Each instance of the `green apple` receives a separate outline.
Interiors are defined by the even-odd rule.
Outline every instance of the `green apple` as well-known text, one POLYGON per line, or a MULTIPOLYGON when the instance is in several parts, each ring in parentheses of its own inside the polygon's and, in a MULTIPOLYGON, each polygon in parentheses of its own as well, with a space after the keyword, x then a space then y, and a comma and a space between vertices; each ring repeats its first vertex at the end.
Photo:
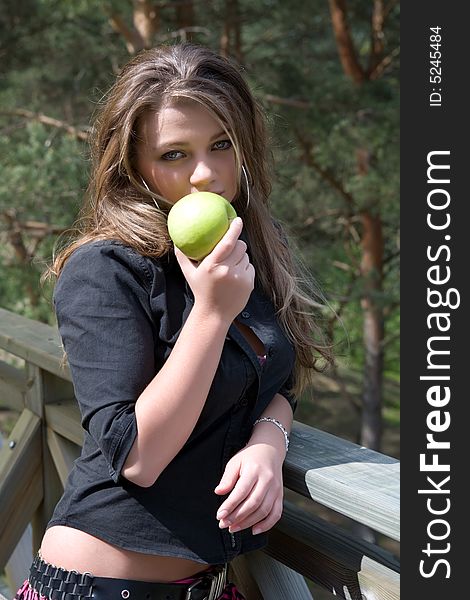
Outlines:
POLYGON ((173 205, 168 215, 168 229, 170 237, 174 243, 185 255, 194 260, 201 260, 210 253, 227 231, 231 222, 237 215, 231 203, 221 196, 211 192, 196 192, 184 196, 173 205))

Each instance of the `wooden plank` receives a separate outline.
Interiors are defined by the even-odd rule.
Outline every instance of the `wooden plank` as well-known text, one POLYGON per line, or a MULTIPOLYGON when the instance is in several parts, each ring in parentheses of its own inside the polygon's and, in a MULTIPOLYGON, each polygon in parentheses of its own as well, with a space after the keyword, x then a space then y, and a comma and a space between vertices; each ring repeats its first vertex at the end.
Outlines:
POLYGON ((3 407, 15 410, 19 412, 23 410, 25 402, 25 397, 27 390, 27 379, 25 373, 21 370, 14 367, 3 361, 0 361, 0 405, 3 407))
POLYGON ((47 440, 48 446, 63 488, 75 460, 80 456, 81 448, 79 446, 53 431, 49 426, 47 429, 47 440))
POLYGON ((42 371, 39 367, 28 362, 26 365, 26 372, 28 380, 28 389, 25 400, 27 408, 42 418, 43 417, 44 395, 42 371))
POLYGON ((395 556, 381 548, 363 540, 358 539, 344 530, 307 513, 289 502, 285 502, 283 517, 270 533, 268 546, 262 551, 305 576, 339 597, 348 600, 399 600, 399 561, 395 556))
POLYGON ((0 513, 3 517, 0 521, 0 538, 3 542, 0 546, 0 570, 4 568, 11 554, 18 543, 27 525, 43 499, 43 486, 41 465, 42 453, 40 418, 31 411, 25 407, 8 439, 0 451, 0 513))
POLYGON ((293 490, 396 540, 400 540, 400 462, 396 459, 382 454, 295 421, 291 437, 291 443, 284 467, 284 485, 293 490))
POLYGON ((248 565, 248 560, 247 555, 239 555, 230 562, 228 573, 229 580, 234 582, 243 595, 250 600, 263 600, 263 597, 255 580, 252 575, 248 565))
POLYGON ((45 419, 48 427, 62 436, 80 446, 83 444, 84 433, 81 425, 79 409, 75 401, 66 401, 58 403, 47 404, 45 408, 45 419))
POLYGON ((44 403, 50 403, 59 402, 67 400, 75 400, 73 384, 69 381, 42 369, 42 376, 44 391, 44 403))
POLYGON ((14 550, 5 568, 5 573, 7 582, 12 592, 12 598, 29 574, 30 567, 33 560, 32 543, 32 529, 30 525, 26 527, 26 528, 18 544, 14 550))
POLYGON ((9 311, 0 308, 0 348, 1 348, 65 379, 71 381, 69 366, 63 366, 63 350, 57 328, 34 320, 29 319, 9 311))
POLYGON ((47 525, 51 518, 56 505, 60 498, 63 492, 63 487, 56 469, 46 441, 46 431, 43 427, 42 436, 42 468, 43 490, 43 499, 31 522, 32 528, 32 546, 36 551, 41 545, 42 541, 47 525))
MULTIPOLYGON (((48 447, 46 437, 46 428, 43 428, 43 433, 42 445, 43 449, 42 466, 44 493, 43 501, 32 521, 33 535, 33 547, 39 547, 43 537, 47 524, 51 517, 56 504, 63 492, 63 487, 58 474, 48 447)), ((26 406, 42 418, 44 414, 44 409, 47 401, 55 400, 66 394, 71 384, 46 371, 38 366, 31 363, 26 363, 26 370, 30 386, 26 398, 26 406)))
POLYGON ((251 573, 255 580, 262 594, 262 598, 269 599, 274 598, 279 599, 312 600, 312 596, 303 576, 261 551, 254 551, 249 553, 247 562, 251 573))
POLYGON ((399 590, 400 586, 400 581, 399 574, 389 570, 385 567, 375 562, 364 556, 361 565, 361 570, 358 574, 358 577, 361 589, 365 591, 365 596, 366 600, 370 598, 372 599, 379 598, 386 600, 395 600, 395 598, 400 598, 399 590))

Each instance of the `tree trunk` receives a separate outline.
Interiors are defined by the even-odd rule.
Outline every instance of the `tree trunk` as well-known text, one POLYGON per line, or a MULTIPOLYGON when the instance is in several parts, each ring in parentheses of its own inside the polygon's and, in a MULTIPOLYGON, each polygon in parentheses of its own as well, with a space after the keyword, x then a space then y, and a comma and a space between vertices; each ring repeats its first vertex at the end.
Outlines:
POLYGON ((364 372, 362 417, 361 432, 361 444, 366 447, 380 452, 382 433, 382 398, 384 321, 381 301, 383 270, 383 244, 382 223, 379 215, 373 215, 365 210, 361 215, 363 230, 361 244, 362 248, 361 271, 364 281, 364 294, 361 301, 364 318, 363 328, 365 357, 364 372))
POLYGON ((192 0, 188 0, 184 2, 178 0, 175 4, 177 28, 181 31, 181 38, 187 41, 193 41, 194 36, 194 32, 191 31, 195 24, 194 6, 192 0))
POLYGON ((115 10, 110 4, 105 9, 112 27, 117 32, 124 38, 128 51, 132 55, 137 53, 146 48, 151 48, 155 40, 155 35, 160 26, 160 21, 159 6, 149 0, 132 0, 133 12, 133 27, 130 27, 120 13, 115 10))
POLYGON ((135 30, 139 33, 143 43, 143 48, 151 48, 154 42, 154 37, 159 28, 159 14, 158 9, 153 2, 146 0, 133 0, 133 18, 135 30))
MULTIPOLYGON (((364 375, 362 402, 362 416, 360 438, 361 444, 371 449, 380 450, 383 426, 382 419, 383 349, 384 327, 383 309, 381 304, 383 271, 383 241, 381 215, 373 215, 366 209, 360 213, 363 231, 361 242, 362 251, 361 266, 361 273, 364 283, 364 291, 361 302, 363 313, 364 375)), ((347 17, 346 0, 329 0, 332 24, 341 63, 345 74, 350 77, 355 84, 360 85, 366 81, 368 75, 360 64, 351 34, 347 17)), ((377 59, 383 48, 382 44, 384 13, 382 0, 374 0, 371 28, 372 43, 371 48, 370 68, 375 66, 377 59)), ((370 157, 366 149, 358 148, 356 156, 359 175, 367 175, 370 157)))
POLYGON ((357 55, 350 32, 346 14, 346 0, 329 0, 331 18, 340 60, 345 74, 351 78, 356 84, 360 84, 364 82, 365 78, 365 73, 358 60, 357 55))
MULTIPOLYGON (((4 220, 7 224, 7 238, 12 247, 18 264, 20 264, 24 271, 34 274, 34 269, 32 265, 32 257, 28 251, 24 242, 23 235, 20 227, 19 227, 14 215, 7 211, 2 214, 4 220)), ((25 290, 32 307, 36 307, 39 302, 39 290, 35 280, 34 284, 29 281, 31 277, 27 277, 28 281, 25 285, 25 290)))
POLYGON ((242 45, 241 38, 241 28, 239 10, 238 0, 226 0, 225 7, 226 5, 224 27, 220 42, 220 51, 223 56, 231 56, 235 58, 239 64, 243 63, 242 45))

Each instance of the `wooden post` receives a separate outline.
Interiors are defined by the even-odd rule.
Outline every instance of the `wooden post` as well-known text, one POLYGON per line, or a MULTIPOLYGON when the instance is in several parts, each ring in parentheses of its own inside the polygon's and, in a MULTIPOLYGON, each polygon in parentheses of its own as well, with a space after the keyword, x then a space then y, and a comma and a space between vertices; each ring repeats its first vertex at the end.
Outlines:
POLYGON ((57 379, 52 374, 45 372, 39 367, 28 362, 26 369, 29 389, 26 395, 26 406, 41 418, 42 430, 41 434, 42 440, 42 466, 43 488, 43 500, 32 520, 32 551, 34 555, 39 548, 44 534, 46 525, 63 490, 60 479, 55 468, 47 443, 46 430, 44 419, 44 409, 48 393, 53 396, 52 392, 62 389, 61 384, 53 380, 57 379))
POLYGON ((41 456, 42 455, 40 421, 39 417, 30 410, 25 407, 0 454, 0 513, 3 517, 0 521, 0 567, 5 565, 28 524, 41 502, 43 497, 41 465, 41 456))

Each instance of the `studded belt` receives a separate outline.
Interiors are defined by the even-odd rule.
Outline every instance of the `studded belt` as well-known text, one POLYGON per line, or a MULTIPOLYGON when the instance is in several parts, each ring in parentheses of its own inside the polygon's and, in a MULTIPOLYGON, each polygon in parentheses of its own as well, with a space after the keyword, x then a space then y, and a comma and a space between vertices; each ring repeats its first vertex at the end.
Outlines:
POLYGON ((39 555, 34 558, 30 571, 29 582, 32 588, 49 600, 145 600, 217 600, 223 592, 227 579, 227 565, 220 565, 210 569, 194 582, 185 584, 151 582, 103 577, 95 577, 89 573, 79 573, 75 571, 68 571, 45 562, 39 555))

